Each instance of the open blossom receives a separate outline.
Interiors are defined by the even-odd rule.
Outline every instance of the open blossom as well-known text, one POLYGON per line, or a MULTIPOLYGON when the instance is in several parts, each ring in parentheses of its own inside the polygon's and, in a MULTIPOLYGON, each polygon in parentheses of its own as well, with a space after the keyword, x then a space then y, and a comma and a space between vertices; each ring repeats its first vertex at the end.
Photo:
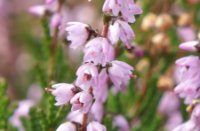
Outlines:
POLYGON ((130 128, 127 120, 121 115, 118 115, 114 117, 113 120, 113 126, 119 128, 119 130, 117 131, 130 131, 130 128))
POLYGON ((180 106, 180 101, 178 97, 176 96, 174 92, 165 92, 163 96, 160 101, 158 110, 160 110, 158 111, 166 115, 169 115, 174 112, 178 110, 180 106))
POLYGON ((86 47, 85 45, 84 54, 84 62, 94 62, 94 64, 100 64, 104 65, 108 62, 112 61, 114 58, 114 49, 110 43, 109 44, 108 40, 102 37, 98 37, 94 39, 93 39, 87 43, 86 47))
POLYGON ((61 84, 56 84, 52 86, 54 90, 53 89, 52 94, 56 97, 55 100, 56 98, 56 103, 57 104, 54 104, 58 106, 67 104, 74 95, 74 92, 72 90, 74 87, 74 85, 65 83, 59 83, 61 84))
POLYGON ((95 121, 93 121, 89 123, 87 127, 87 131, 106 131, 106 127, 99 123, 95 121))
POLYGON ((130 80, 132 73, 133 67, 132 67, 126 63, 125 62, 114 60, 116 61, 112 61, 111 64, 111 68, 110 66, 108 70, 109 76, 115 87, 116 88, 119 90, 123 90, 121 91, 125 90, 125 88, 127 85, 129 80, 130 80))
POLYGON ((55 130, 58 131, 76 131, 76 127, 75 124, 74 124, 70 122, 67 122, 62 124, 55 130))
POLYGON ((193 99, 198 98, 200 95, 200 88, 199 90, 200 84, 200 71, 199 64, 200 66, 200 61, 199 57, 195 56, 186 56, 188 57, 181 58, 176 61, 176 64, 178 69, 180 73, 179 76, 181 78, 177 78, 179 79, 179 83, 176 87, 174 92, 180 95, 180 97, 185 98, 185 103, 187 104, 191 104, 193 99))
POLYGON ((70 47, 71 48, 75 49, 82 45, 86 43, 87 39, 88 39, 90 34, 88 28, 89 30, 89 26, 85 24, 78 22, 68 22, 67 25, 68 26, 64 29, 66 30, 68 34, 67 36, 67 40, 69 40, 71 42, 70 47))
POLYGON ((131 47, 131 41, 134 37, 135 36, 133 31, 131 27, 127 22, 120 20, 116 20, 113 25, 110 25, 109 28, 108 37, 110 40, 112 44, 116 44, 119 40, 120 39, 126 46, 126 47, 130 49, 131 47))
POLYGON ((82 112, 87 113, 90 109, 93 101, 93 97, 92 96, 89 92, 83 91, 78 93, 71 99, 70 103, 72 104, 72 111, 80 110, 82 112))
POLYGON ((84 90, 88 90, 90 88, 94 85, 95 85, 97 81, 98 71, 96 66, 92 63, 87 63, 85 64, 80 67, 79 68, 76 73, 77 77, 76 84, 77 85, 82 89, 84 90))
POLYGON ((134 22, 135 20, 134 14, 135 15, 140 14, 142 13, 142 9, 133 2, 134 1, 128 0, 105 0, 105 2, 103 6, 103 12, 109 13, 110 14, 114 16, 119 16, 121 12, 121 14, 124 20, 130 22, 134 22))
POLYGON ((198 41, 188 41, 190 42, 185 42, 180 45, 179 48, 183 50, 190 51, 197 51, 195 52, 200 51, 200 42, 198 41))

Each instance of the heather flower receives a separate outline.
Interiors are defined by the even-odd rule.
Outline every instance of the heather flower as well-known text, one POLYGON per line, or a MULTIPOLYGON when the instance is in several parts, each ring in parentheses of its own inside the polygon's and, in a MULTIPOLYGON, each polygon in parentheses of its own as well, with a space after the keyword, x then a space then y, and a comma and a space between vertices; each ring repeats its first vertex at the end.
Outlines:
POLYGON ((131 27, 127 22, 120 20, 116 20, 113 25, 110 25, 109 28, 108 37, 110 40, 112 44, 116 44, 119 40, 120 39, 126 46, 126 47, 130 49, 131 47, 131 41, 134 37, 135 35, 131 27))
POLYGON ((88 39, 90 35, 89 28, 89 26, 85 24, 78 22, 68 22, 67 25, 68 26, 64 29, 66 30, 68 34, 67 36, 67 40, 69 40, 71 42, 70 47, 71 48, 75 49, 82 45, 84 45, 88 39))
POLYGON ((28 115, 30 108, 34 106, 36 104, 31 100, 22 100, 24 101, 20 101, 18 106, 14 113, 10 118, 9 120, 13 126, 17 127, 19 130, 20 131, 24 131, 24 129, 20 119, 22 117, 28 117, 28 115))
POLYGON ((102 102, 105 102, 107 98, 108 94, 108 75, 106 71, 106 69, 103 69, 99 74, 97 79, 97 83, 96 86, 93 87, 93 92, 95 100, 102 102))
POLYGON ((191 119, 192 120, 197 124, 195 125, 199 125, 200 121, 200 104, 197 104, 193 110, 192 112, 191 119))
POLYGON ((51 28, 56 27, 58 27, 61 23, 61 15, 57 13, 56 13, 51 17, 50 26, 51 28))
POLYGON ((74 124, 70 122, 67 122, 62 124, 55 130, 58 131, 76 131, 76 127, 75 124, 74 124))
POLYGON ((93 97, 92 96, 89 92, 83 91, 78 93, 71 99, 70 103, 72 104, 72 111, 80 110, 81 112, 86 113, 90 110, 93 100, 93 97))
POLYGON ((114 58, 114 49, 111 45, 106 38, 100 37, 98 37, 94 39, 90 41, 89 41, 85 47, 84 52, 84 62, 92 62, 97 65, 98 64, 100 64, 104 65, 108 62, 112 61, 114 58))
POLYGON ((195 52, 200 51, 200 42, 198 41, 188 41, 190 42, 185 42, 180 45, 179 48, 183 50, 190 51, 197 51, 195 52))
POLYGON ((93 104, 91 108, 91 115, 94 121, 95 120, 96 121, 101 122, 104 114, 104 110, 103 103, 99 101, 96 100, 93 104))
POLYGON ((106 131, 106 127, 99 123, 95 121, 93 121, 89 123, 87 127, 87 131, 106 131))
POLYGON ((80 67, 79 68, 76 73, 77 77, 76 84, 78 86, 82 89, 84 90, 88 90, 90 88, 94 85, 95 85, 97 81, 98 71, 96 66, 92 63, 87 63, 85 64, 80 67))
POLYGON ((37 16, 44 16, 47 10, 46 6, 44 5, 35 5, 37 6, 33 6, 29 8, 29 12, 34 15, 37 16))
POLYGON ((185 103, 187 104, 191 104, 193 99, 198 98, 200 95, 200 89, 199 91, 200 84, 200 80, 199 82, 200 76, 200 71, 199 64, 200 66, 200 61, 199 57, 195 56, 189 56, 177 60, 176 63, 178 69, 180 74, 179 75, 177 79, 179 80, 179 82, 175 89, 175 93, 179 94, 181 98, 182 97, 185 98, 185 103))
POLYGON ((105 2, 103 6, 103 12, 105 12, 111 14, 113 16, 119 16, 121 12, 122 17, 125 21, 132 22, 132 24, 135 20, 134 14, 135 15, 140 14, 142 13, 142 9, 133 2, 134 1, 128 0, 105 0, 105 2))
POLYGON ((133 67, 132 67, 124 62, 115 60, 116 61, 112 61, 111 64, 111 68, 110 66, 108 70, 109 76, 116 89, 121 90, 123 91, 128 83, 128 82, 130 79, 132 75, 132 73, 133 67))
POLYGON ((57 98, 55 98, 56 100, 56 104, 54 105, 59 106, 67 104, 74 95, 74 92, 72 90, 74 87, 74 85, 65 83, 58 83, 60 84, 56 84, 52 86, 53 88, 52 94, 57 98))
POLYGON ((129 125, 127 121, 122 115, 117 115, 119 116, 115 116, 113 119, 113 127, 117 127, 120 129, 117 131, 130 131, 130 129, 129 125))
POLYGON ((68 116, 67 114, 67 120, 70 121, 71 121, 81 124, 83 119, 83 113, 79 110, 74 111, 69 112, 68 116))
POLYGON ((195 40, 196 36, 196 34, 195 30, 191 27, 180 27, 178 28, 177 29, 177 33, 180 38, 184 41, 186 42, 187 41, 191 41, 195 40))
POLYGON ((160 112, 166 115, 169 115, 175 111, 177 111, 179 109, 180 105, 180 101, 178 97, 176 96, 174 92, 165 92, 160 101, 158 109, 159 111, 160 112))
POLYGON ((200 128, 199 124, 195 124, 194 121, 190 120, 186 122, 173 129, 172 131, 199 131, 200 129, 200 128))
MULTIPOLYGON (((167 121, 165 125, 165 129, 168 131, 171 131, 176 127, 181 124, 183 120, 182 115, 180 112, 181 111, 177 111, 173 112, 168 116, 167 121)), ((172 98, 171 101, 173 100, 172 98)))

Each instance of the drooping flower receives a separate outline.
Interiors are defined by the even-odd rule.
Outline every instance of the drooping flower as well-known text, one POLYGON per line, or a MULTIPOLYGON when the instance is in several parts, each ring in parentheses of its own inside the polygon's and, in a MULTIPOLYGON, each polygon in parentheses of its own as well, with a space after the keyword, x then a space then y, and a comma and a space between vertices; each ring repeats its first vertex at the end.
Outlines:
POLYGON ((95 100, 95 101, 92 106, 91 109, 91 116, 93 119, 94 120, 100 122, 101 122, 104 114, 104 110, 103 103, 99 101, 95 100))
POLYGON ((197 51, 195 52, 200 51, 200 42, 198 41, 188 41, 190 42, 185 42, 180 45, 179 48, 183 50, 190 51, 195 51, 193 52, 197 51))
POLYGON ((76 131, 76 127, 75 124, 74 124, 70 122, 67 122, 62 124, 55 130, 58 131, 76 131))
POLYGON ((181 124, 183 120, 182 115, 180 112, 181 111, 174 111, 176 112, 172 112, 167 118, 166 125, 165 123, 165 128, 167 131, 171 131, 176 127, 181 124))
POLYGON ((52 94, 57 98, 55 98, 56 100, 56 104, 54 105, 59 106, 67 104, 74 95, 74 92, 72 90, 74 87, 74 85, 65 83, 58 83, 60 84, 56 84, 52 86, 53 88, 52 94))
POLYGON ((87 91, 83 91, 78 93, 71 99, 70 103, 72 104, 72 111, 74 111, 79 110, 84 113, 88 113, 89 109, 90 110, 92 103, 93 99, 92 95, 88 92, 87 91))
POLYGON ((14 116, 11 116, 9 120, 13 126, 17 127, 19 130, 20 131, 24 131, 24 129, 20 119, 22 117, 27 117, 30 109, 31 108, 36 104, 31 100, 22 100, 24 101, 20 101, 18 106, 13 115, 14 116))
POLYGON ((131 47, 131 41, 134 37, 135 35, 131 27, 127 22, 120 20, 116 20, 113 25, 111 25, 109 26, 108 37, 110 40, 112 44, 116 44, 119 40, 120 39, 126 46, 126 47, 130 49, 131 47))
POLYGON ((87 131, 106 131, 106 127, 103 125, 95 121, 93 121, 89 123, 87 127, 87 131))
POLYGON ((114 58, 114 49, 111 45, 106 38, 100 37, 98 37, 94 39, 90 41, 89 41, 85 47, 84 52, 84 62, 93 62, 95 65, 100 64, 104 65, 108 62, 112 61, 114 58))
POLYGON ((72 111, 68 113, 67 118, 68 121, 71 121, 81 124, 83 120, 83 116, 84 114, 79 110, 75 110, 77 111, 72 111))
POLYGON ((79 67, 79 68, 76 73, 77 77, 75 84, 76 82, 76 86, 77 84, 81 89, 86 90, 87 90, 93 87, 97 82, 98 71, 96 66, 92 63, 87 63, 83 65, 79 67))
POLYGON ((174 92, 165 92, 163 96, 160 101, 159 106, 158 108, 159 112, 163 113, 165 115, 169 115, 174 112, 175 112, 179 109, 180 105, 180 101, 179 99, 174 92))
POLYGON ((200 61, 199 57, 195 56, 186 56, 188 57, 181 58, 176 61, 176 64, 179 71, 179 78, 175 78, 179 80, 179 81, 178 85, 175 88, 175 93, 179 94, 181 96, 179 97, 185 98, 185 103, 187 104, 191 104, 193 99, 198 98, 200 95, 200 88, 199 90, 200 84, 200 80, 199 82, 200 76, 200 71, 199 64, 200 66, 200 61))
POLYGON ((193 122, 195 121, 189 120, 188 121, 178 126, 171 131, 199 131, 200 129, 199 123, 198 125, 193 122))
POLYGON ((120 90, 118 91, 123 91, 125 90, 129 80, 130 80, 130 79, 132 75, 133 67, 132 67, 126 63, 121 61, 120 61, 115 60, 111 62, 111 67, 108 68, 108 70, 109 76, 116 89, 120 90))
POLYGON ((121 115, 118 115, 114 117, 113 120, 113 127, 116 127, 120 129, 117 131, 130 131, 130 128, 127 120, 121 115))
POLYGON ((142 9, 132 1, 130 0, 105 0, 105 2, 103 6, 103 12, 108 13, 113 16, 120 16, 120 13, 125 21, 133 23, 135 20, 134 14, 135 15, 140 14, 142 13, 142 9))
POLYGON ((89 26, 85 24, 78 22, 68 22, 67 25, 68 26, 64 29, 66 30, 68 34, 67 36, 67 40, 69 40, 71 42, 70 47, 71 48, 75 49, 82 45, 84 45, 89 37, 90 33, 89 30, 89 26))
POLYGON ((99 74, 97 79, 97 83, 96 86, 93 87, 93 92, 95 100, 96 100, 103 103, 106 101, 108 94, 108 75, 106 71, 106 69, 102 69, 102 70, 99 74))

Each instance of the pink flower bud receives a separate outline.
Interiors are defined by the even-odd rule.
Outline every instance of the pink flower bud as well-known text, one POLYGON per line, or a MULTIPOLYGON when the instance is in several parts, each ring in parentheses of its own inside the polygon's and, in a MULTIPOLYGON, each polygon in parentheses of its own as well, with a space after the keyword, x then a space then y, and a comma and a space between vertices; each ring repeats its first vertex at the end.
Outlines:
POLYGON ((57 13, 56 13, 51 17, 50 26, 52 28, 58 27, 61 23, 61 19, 62 21, 61 15, 57 13))
POLYGON ((58 83, 60 84, 56 84, 52 86, 54 89, 52 92, 52 94, 57 98, 55 98, 56 100, 56 104, 54 105, 59 106, 67 104, 74 95, 74 91, 73 93, 72 88, 74 88, 74 85, 70 84, 62 83, 58 83))

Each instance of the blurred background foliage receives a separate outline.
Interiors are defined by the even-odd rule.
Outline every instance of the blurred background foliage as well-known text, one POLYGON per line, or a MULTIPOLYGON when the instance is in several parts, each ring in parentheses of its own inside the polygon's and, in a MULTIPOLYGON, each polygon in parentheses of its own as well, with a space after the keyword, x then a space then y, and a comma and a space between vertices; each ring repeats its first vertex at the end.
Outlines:
MULTIPOLYGON (((45 89, 53 83, 66 82, 72 82, 75 78, 75 72, 81 62, 82 54, 73 52, 69 50, 67 42, 63 39, 59 39, 59 43, 55 55, 52 59, 50 44, 51 40, 50 31, 48 27, 48 17, 40 18, 30 15, 27 10, 30 6, 44 2, 37 0, 19 0, 6 0, 4 1, 0 0, 0 76, 0 131, 11 131, 17 130, 9 122, 9 118, 17 106, 17 102, 21 100, 26 99, 28 90, 31 86, 35 84, 42 89, 43 95, 38 105, 31 108, 28 118, 22 117, 21 120, 26 131, 52 131, 56 129, 60 123, 64 122, 70 106, 58 107, 54 106, 54 99, 45 89)), ((136 35, 134 42, 138 44, 144 51, 144 56, 140 57, 136 56, 132 51, 125 50, 123 46, 116 47, 119 51, 117 59, 125 61, 134 66, 137 79, 131 79, 127 92, 115 95, 110 91, 108 100, 105 104, 107 114, 102 122, 107 126, 108 131, 117 130, 112 128, 112 114, 124 114, 129 121, 133 131, 162 131, 165 120, 164 116, 157 112, 157 106, 162 95, 165 90, 172 90, 175 85, 173 78, 174 61, 185 54, 178 49, 178 45, 183 41, 185 36, 181 37, 178 33, 177 28, 190 27, 194 32, 194 38, 197 38, 200 24, 200 2, 197 0, 138 0, 137 3, 141 5, 143 9, 143 14, 137 17, 137 21, 132 26, 136 35)), ((66 5, 69 9, 69 13, 75 12, 79 9, 78 18, 74 17, 69 21, 77 21, 79 16, 88 17, 81 21, 87 22, 100 31, 102 23, 102 18, 101 9, 103 2, 102 0, 95 0, 89 3, 85 0, 67 0, 66 5), (84 11, 80 8, 82 5, 85 9, 84 11), (90 12, 87 16, 83 13, 90 12)), ((187 119, 187 114, 183 105, 182 112, 185 119, 187 119)))

